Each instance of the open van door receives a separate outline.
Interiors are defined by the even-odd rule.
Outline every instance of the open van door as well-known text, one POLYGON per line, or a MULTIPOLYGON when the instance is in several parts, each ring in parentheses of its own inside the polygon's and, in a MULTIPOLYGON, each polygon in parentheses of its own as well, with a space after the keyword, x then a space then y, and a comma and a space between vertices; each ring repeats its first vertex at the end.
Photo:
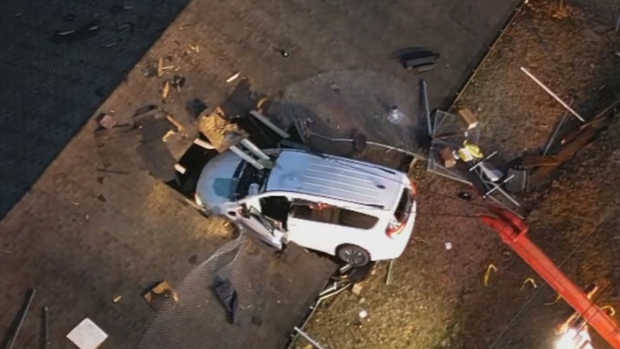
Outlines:
POLYGON ((258 238, 277 249, 282 249, 282 240, 285 234, 277 227, 276 227, 270 219, 261 214, 259 210, 252 206, 248 208, 244 203, 240 210, 240 217, 239 222, 243 224, 256 233, 258 238))

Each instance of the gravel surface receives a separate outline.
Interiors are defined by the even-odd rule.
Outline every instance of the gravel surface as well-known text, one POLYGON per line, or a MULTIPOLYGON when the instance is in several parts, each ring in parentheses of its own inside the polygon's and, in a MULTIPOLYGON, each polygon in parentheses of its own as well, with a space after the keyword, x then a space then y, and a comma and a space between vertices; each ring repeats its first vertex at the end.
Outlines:
MULTIPOLYGON (((359 297, 348 291, 321 307, 308 326, 308 333, 329 348, 550 348, 554 342, 553 329, 571 314, 571 308, 563 301, 554 302, 558 296, 521 259, 502 243, 495 233, 481 224, 476 215, 485 211, 480 200, 468 202, 455 198, 457 192, 469 188, 425 172, 423 168, 417 168, 414 175, 420 184, 419 210, 414 235, 406 252, 395 264, 394 285, 384 285, 387 263, 377 264, 370 278, 364 282, 359 297), (491 272, 487 287, 482 281, 490 263, 498 269, 491 272), (369 316, 360 320, 360 310, 366 310, 369 316), (523 281, 532 277, 537 287, 523 281)), ((572 7, 558 10, 556 2, 530 1, 484 63, 460 101, 477 112, 483 125, 481 145, 488 152, 496 149, 507 161, 524 153, 539 153, 563 110, 558 104, 531 81, 519 68, 526 67, 565 100, 575 99, 574 108, 588 120, 615 99, 620 84, 615 80, 620 70, 616 53, 618 43, 612 29, 572 7)), ((579 286, 594 283, 600 286, 597 301, 600 305, 610 304, 620 309, 620 240, 614 230, 619 219, 620 191, 614 190, 620 181, 620 126, 614 123, 538 189, 531 189, 521 198, 530 210, 530 236, 579 286)), ((572 118, 561 131, 561 138, 576 129, 579 122, 572 118)), ((306 348, 308 343, 300 339, 295 347, 306 348)), ((597 349, 609 347, 603 343, 597 349)))

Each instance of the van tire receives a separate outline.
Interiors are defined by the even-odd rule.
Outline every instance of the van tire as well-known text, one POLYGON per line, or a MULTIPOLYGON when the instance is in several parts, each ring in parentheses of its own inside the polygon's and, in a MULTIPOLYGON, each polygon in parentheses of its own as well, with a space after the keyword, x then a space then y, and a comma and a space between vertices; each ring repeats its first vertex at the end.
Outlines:
POLYGON ((347 264, 349 264, 353 267, 361 267, 369 263, 371 259, 369 252, 362 248, 356 245, 346 244, 338 247, 336 255, 342 261, 347 264))

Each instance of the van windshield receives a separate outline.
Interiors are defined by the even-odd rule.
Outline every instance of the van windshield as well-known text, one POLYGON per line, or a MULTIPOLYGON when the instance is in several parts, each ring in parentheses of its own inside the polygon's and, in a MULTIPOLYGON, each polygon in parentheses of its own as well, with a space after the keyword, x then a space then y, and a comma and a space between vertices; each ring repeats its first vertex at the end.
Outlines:
POLYGON ((256 168, 247 162, 243 160, 237 171, 235 179, 237 180, 237 186, 235 192, 235 200, 244 199, 249 193, 251 184, 258 184, 259 188, 259 194, 265 191, 266 184, 271 170, 265 168, 265 169, 260 170, 256 168))

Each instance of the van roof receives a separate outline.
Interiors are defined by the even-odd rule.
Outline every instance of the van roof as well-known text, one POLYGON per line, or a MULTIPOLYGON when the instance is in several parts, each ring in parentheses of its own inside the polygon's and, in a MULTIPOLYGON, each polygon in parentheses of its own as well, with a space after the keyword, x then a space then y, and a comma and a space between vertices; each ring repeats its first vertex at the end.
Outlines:
POLYGON ((267 182, 266 191, 277 191, 294 192, 322 197, 354 203, 392 209, 397 203, 407 178, 404 173, 376 165, 344 158, 287 149, 282 151, 276 160, 267 182))

